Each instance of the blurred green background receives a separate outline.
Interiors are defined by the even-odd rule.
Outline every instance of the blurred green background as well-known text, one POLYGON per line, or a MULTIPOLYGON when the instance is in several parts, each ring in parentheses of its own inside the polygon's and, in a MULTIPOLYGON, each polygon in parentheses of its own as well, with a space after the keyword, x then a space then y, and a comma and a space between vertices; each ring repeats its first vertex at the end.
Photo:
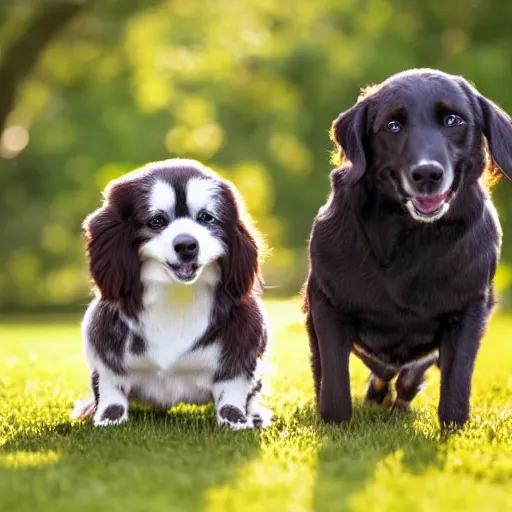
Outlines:
MULTIPOLYGON (((333 149, 327 134, 332 120, 355 101, 360 88, 409 67, 427 66, 466 76, 483 93, 512 113, 512 2, 499 0, 104 0, 2 0, 0 10, 0 311, 17 311, 76 308, 88 302, 89 287, 80 226, 84 217, 99 205, 101 191, 108 181, 146 162, 178 156, 199 159, 233 181, 245 197, 248 207, 273 250, 264 268, 270 294, 290 295, 297 293, 307 273, 306 243, 313 217, 328 194, 329 152, 333 149)), ((503 180, 493 191, 504 229, 504 251, 497 282, 506 306, 512 260, 512 186, 503 180)))

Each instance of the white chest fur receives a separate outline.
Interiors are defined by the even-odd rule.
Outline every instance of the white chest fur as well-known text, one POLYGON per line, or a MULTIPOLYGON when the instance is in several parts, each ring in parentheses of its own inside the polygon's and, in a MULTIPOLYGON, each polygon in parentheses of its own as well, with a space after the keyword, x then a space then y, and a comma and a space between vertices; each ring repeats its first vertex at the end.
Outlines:
POLYGON ((190 351, 205 332, 209 325, 213 303, 213 289, 207 285, 186 286, 182 285, 158 286, 146 291, 144 312, 140 315, 139 320, 143 337, 146 343, 146 351, 144 358, 152 361, 159 370, 166 370, 175 363, 185 354, 190 351))
POLYGON ((205 333, 210 323, 213 301, 213 288, 205 284, 194 286, 156 286, 147 290, 144 299, 144 311, 139 318, 139 330, 145 342, 145 352, 140 355, 130 354, 128 363, 130 387, 138 397, 166 405, 171 405, 180 401, 188 401, 200 403, 208 400, 219 359, 219 347, 217 343, 213 343, 203 348, 192 350, 198 341, 205 333))

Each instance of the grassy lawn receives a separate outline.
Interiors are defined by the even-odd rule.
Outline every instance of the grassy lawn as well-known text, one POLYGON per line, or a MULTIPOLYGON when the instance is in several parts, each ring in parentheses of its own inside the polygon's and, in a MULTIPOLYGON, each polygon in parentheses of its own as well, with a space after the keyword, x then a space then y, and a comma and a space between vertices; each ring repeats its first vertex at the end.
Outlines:
POLYGON ((367 372, 357 360, 352 362, 353 393, 356 401, 353 422, 345 427, 326 427, 318 422, 313 405, 307 343, 297 301, 268 301, 267 306, 273 326, 274 340, 270 378, 272 393, 265 402, 275 411, 278 420, 269 430, 231 432, 217 427, 212 407, 179 407, 166 414, 145 409, 134 410, 128 425, 96 430, 90 424, 71 423, 68 417, 73 400, 89 393, 81 350, 78 318, 44 319, 4 319, 0 326, 0 511, 144 511, 183 510, 228 511, 400 511, 463 510, 512 511, 512 318, 496 315, 478 359, 473 392, 473 421, 466 430, 447 439, 440 438, 436 416, 439 377, 436 369, 430 372, 427 389, 418 397, 410 414, 389 418, 386 413, 364 407, 360 404, 367 372))

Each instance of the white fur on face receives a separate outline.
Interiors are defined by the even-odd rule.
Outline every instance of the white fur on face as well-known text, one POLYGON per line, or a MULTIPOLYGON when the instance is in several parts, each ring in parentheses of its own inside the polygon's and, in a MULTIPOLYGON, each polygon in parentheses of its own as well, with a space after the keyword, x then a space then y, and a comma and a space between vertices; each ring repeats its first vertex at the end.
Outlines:
POLYGON ((153 186, 150 194, 149 203, 150 210, 153 212, 161 211, 168 212, 174 210, 176 200, 174 188, 166 182, 158 180, 153 186))
POLYGON ((196 218, 198 214, 201 210, 205 210, 214 215, 214 216, 218 214, 218 206, 219 188, 218 184, 211 180, 203 179, 191 179, 187 185, 187 204, 192 218, 196 218))
POLYGON ((188 218, 179 218, 171 223, 160 233, 144 244, 141 248, 140 253, 143 260, 151 258, 163 263, 168 262, 171 264, 180 264, 174 248, 174 240, 180 235, 189 235, 197 240, 199 247, 197 262, 200 266, 205 266, 215 261, 224 254, 223 246, 221 241, 212 235, 208 228, 188 218))
MULTIPOLYGON (((186 197, 187 206, 190 217, 184 217, 171 220, 170 224, 159 233, 153 236, 149 241, 142 245, 139 251, 139 257, 143 261, 142 276, 143 282, 158 283, 165 283, 177 281, 174 275, 168 268, 168 264, 173 265, 180 264, 174 248, 176 238, 180 235, 188 235, 197 240, 199 248, 197 263, 199 267, 195 279, 186 284, 192 284, 199 279, 205 267, 211 266, 226 253, 221 240, 213 234, 209 228, 196 221, 198 213, 204 210, 215 217, 218 211, 218 186, 214 181, 206 179, 192 179, 187 183, 186 197)), ((176 200, 176 195, 172 185, 162 181, 156 181, 150 193, 150 208, 152 212, 163 211, 174 219, 174 208, 176 200)), ((204 277, 209 281, 213 276, 209 272, 204 277)))
POLYGON ((204 284, 208 285, 212 288, 219 282, 220 276, 220 267, 215 263, 210 264, 197 270, 197 275, 194 279, 185 283, 176 280, 173 274, 168 270, 164 264, 152 258, 143 261, 141 268, 141 280, 145 287, 145 297, 147 294, 149 302, 151 297, 160 292, 160 288, 176 282, 187 285, 198 284, 204 284))

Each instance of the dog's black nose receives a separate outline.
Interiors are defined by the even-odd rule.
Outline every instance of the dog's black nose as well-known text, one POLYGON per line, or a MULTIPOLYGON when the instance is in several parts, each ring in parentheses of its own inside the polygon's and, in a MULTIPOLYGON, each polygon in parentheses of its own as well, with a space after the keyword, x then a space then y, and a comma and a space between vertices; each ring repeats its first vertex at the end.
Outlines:
POLYGON ((189 263, 193 261, 197 256, 199 251, 199 245, 196 239, 189 235, 178 235, 174 240, 174 249, 180 261, 184 263, 189 263))
POLYGON ((412 180, 415 185, 420 186, 436 185, 440 183, 444 175, 444 170, 440 165, 430 164, 415 165, 411 170, 411 176, 412 180))

